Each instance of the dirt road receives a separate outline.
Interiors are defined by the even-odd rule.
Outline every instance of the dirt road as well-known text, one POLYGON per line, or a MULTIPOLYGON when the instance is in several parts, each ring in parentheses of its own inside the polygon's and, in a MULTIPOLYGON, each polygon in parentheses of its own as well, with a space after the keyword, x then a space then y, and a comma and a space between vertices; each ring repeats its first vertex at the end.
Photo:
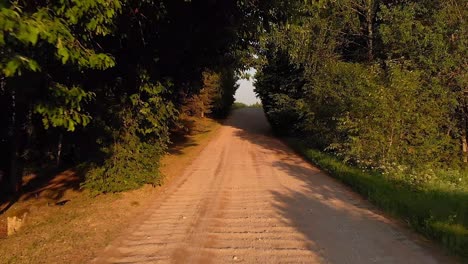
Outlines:
POLYGON ((368 203, 341 184, 305 162, 278 140, 269 135, 269 127, 260 109, 242 109, 236 111, 221 129, 218 137, 209 144, 183 175, 169 185, 164 193, 157 198, 136 227, 127 227, 122 238, 112 243, 95 262, 100 263, 326 263, 447 263, 447 259, 441 259, 440 254, 433 252, 432 247, 415 235, 381 214, 368 203))

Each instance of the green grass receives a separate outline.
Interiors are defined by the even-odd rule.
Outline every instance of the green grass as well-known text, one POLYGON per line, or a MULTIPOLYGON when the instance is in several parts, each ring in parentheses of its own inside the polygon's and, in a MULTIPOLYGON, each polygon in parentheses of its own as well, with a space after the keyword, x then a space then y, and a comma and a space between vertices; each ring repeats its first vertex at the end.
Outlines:
POLYGON ((456 188, 449 188, 442 184, 438 184, 417 189, 410 185, 386 176, 374 171, 363 170, 346 164, 336 157, 309 147, 298 139, 286 139, 290 146, 311 162, 315 164, 332 176, 340 180, 364 196, 370 201, 391 215, 401 218, 417 231, 440 243, 451 253, 468 260, 468 188, 464 187, 456 188))
POLYGON ((248 107, 249 106, 245 104, 240 102, 234 102, 232 106, 231 107, 232 110, 234 110, 248 107))
POLYGON ((232 111, 233 110, 244 108, 261 108, 263 107, 261 103, 257 103, 259 102, 249 105, 248 105, 244 103, 238 102, 234 102, 232 106, 231 107, 232 111))

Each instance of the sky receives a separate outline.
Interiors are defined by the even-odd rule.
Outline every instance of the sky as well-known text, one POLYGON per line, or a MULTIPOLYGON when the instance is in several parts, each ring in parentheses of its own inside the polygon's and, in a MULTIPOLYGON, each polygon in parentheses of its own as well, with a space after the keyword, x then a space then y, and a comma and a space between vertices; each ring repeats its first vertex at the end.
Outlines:
POLYGON ((254 75, 256 70, 252 69, 247 72, 252 76, 250 79, 241 79, 238 81, 239 87, 237 91, 236 90, 235 98, 236 102, 239 102, 244 103, 248 105, 251 105, 260 101, 256 96, 254 92, 254 88, 253 84, 254 80, 253 75, 254 75))

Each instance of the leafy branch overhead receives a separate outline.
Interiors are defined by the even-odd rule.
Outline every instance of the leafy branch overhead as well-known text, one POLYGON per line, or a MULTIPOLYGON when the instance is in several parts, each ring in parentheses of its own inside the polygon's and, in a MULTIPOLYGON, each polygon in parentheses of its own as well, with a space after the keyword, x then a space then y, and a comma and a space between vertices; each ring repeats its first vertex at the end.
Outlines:
POLYGON ((2 184, 7 184, 12 192, 19 192, 23 166, 37 165, 84 162, 89 165, 89 172, 83 186, 99 192, 120 191, 159 181, 158 162, 170 142, 170 134, 185 123, 179 117, 185 118, 187 108, 195 109, 190 114, 197 115, 226 116, 234 99, 238 73, 255 63, 252 52, 264 30, 263 22, 280 20, 280 4, 269 1, 206 1, 160 0, 138 1, 116 0, 69 0, 47 1, 4 0, 0 2, 0 104, 2 108, 1 121, 7 125, 0 132, 0 171, 9 175, 2 184))

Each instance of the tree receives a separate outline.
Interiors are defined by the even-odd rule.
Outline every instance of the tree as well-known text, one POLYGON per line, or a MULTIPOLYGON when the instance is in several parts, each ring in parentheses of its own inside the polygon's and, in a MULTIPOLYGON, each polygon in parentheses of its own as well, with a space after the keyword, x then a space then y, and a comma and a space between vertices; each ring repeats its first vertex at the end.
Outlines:
POLYGON ((266 34, 265 43, 259 53, 265 63, 259 70, 256 91, 262 99, 265 111, 272 125, 283 132, 308 135, 316 146, 333 152, 348 161, 364 167, 385 167, 389 164, 397 164, 415 169, 435 168, 459 166, 462 155, 454 155, 458 149, 466 149, 466 113, 465 94, 462 87, 466 87, 466 34, 466 24, 462 15, 467 12, 459 1, 387 1, 347 0, 305 2, 296 6, 293 15, 286 25, 274 25, 271 33, 266 34), (302 69, 299 73, 293 69, 302 69))
POLYGON ((220 74, 210 71, 205 71, 202 75, 203 86, 200 90, 199 94, 194 95, 185 103, 184 108, 184 112, 188 112, 191 116, 198 116, 204 118, 206 113, 207 114, 211 113, 211 109, 213 108, 213 103, 221 89, 220 84, 220 74))
POLYGON ((8 125, 0 131, 1 158, 0 170, 6 172, 12 193, 19 190, 23 166, 38 167, 54 164, 86 162, 95 164, 85 185, 100 191, 122 190, 128 187, 132 188, 149 180, 153 182, 157 173, 157 162, 166 148, 169 130, 183 105, 186 97, 202 97, 202 113, 227 114, 236 88, 236 72, 242 70, 252 58, 250 51, 258 42, 265 25, 282 17, 281 1, 196 1, 170 0, 130 1, 123 0, 45 1, 7 1, 0 1, 0 101, 2 105, 1 121, 8 125), (218 89, 203 87, 203 71, 212 69, 220 75, 218 89), (148 164, 144 157, 151 157, 156 163, 148 170, 141 169, 148 164), (139 154, 125 152, 129 146, 139 154), (132 170, 142 172, 132 174, 132 170))
POLYGON ((11 192, 18 192, 22 173, 21 158, 27 144, 27 138, 30 137, 33 113, 39 114, 45 127, 62 127, 69 131, 73 131, 77 125, 86 125, 91 118, 82 109, 83 102, 89 99, 94 95, 82 89, 79 79, 80 73, 85 69, 105 69, 115 65, 112 57, 95 50, 93 38, 109 34, 112 20, 119 11, 121 6, 119 1, 88 0, 76 2, 64 2, 53 4, 26 1, 4 2, 0 5, 0 70, 2 77, 2 98, 6 103, 2 105, 10 115, 7 122, 8 126, 8 140, 9 144, 5 144, 10 156, 7 168, 11 192), (72 74, 65 76, 60 74, 65 67, 72 74))

